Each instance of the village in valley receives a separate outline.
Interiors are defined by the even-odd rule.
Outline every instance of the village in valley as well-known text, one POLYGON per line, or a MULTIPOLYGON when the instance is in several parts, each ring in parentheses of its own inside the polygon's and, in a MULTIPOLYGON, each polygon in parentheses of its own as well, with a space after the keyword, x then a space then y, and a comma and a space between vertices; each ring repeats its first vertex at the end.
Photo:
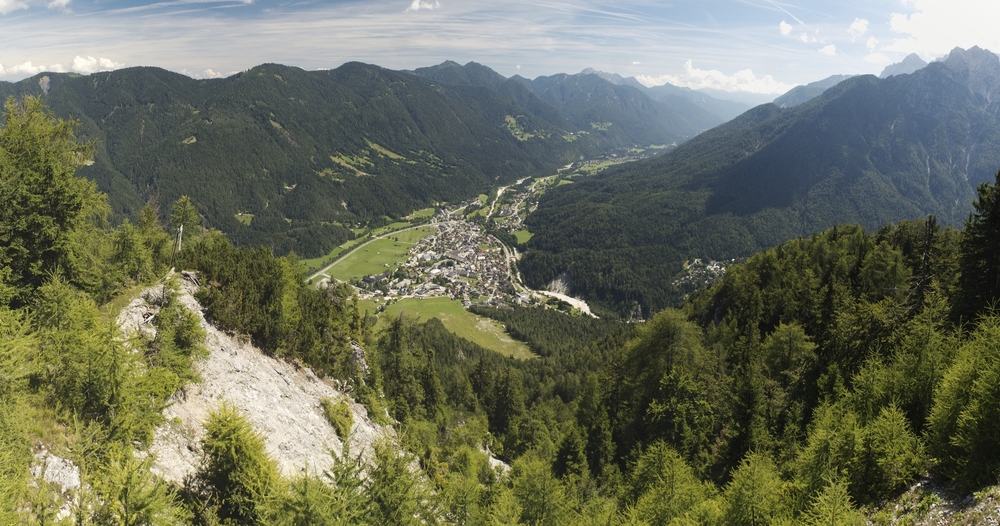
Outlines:
MULTIPOLYGON (((526 243, 532 235, 524 226, 524 219, 537 206, 538 200, 548 189, 574 182, 575 178, 589 176, 609 166, 638 159, 656 152, 633 149, 626 149, 619 153, 566 165, 550 176, 532 178, 525 177, 508 186, 499 187, 488 196, 484 195, 458 203, 437 206, 421 218, 410 217, 410 223, 396 223, 395 230, 369 235, 371 241, 388 240, 398 246, 410 240, 413 244, 396 259, 381 263, 382 272, 343 274, 330 270, 349 258, 370 240, 355 245, 313 276, 321 287, 332 279, 346 281, 356 288, 359 299, 373 302, 377 314, 400 300, 408 298, 421 299, 443 297, 460 302, 464 307, 479 306, 510 308, 517 306, 547 306, 571 313, 593 315, 585 302, 569 296, 559 286, 551 290, 532 290, 524 285, 515 263, 520 257, 517 246, 526 243), (416 229, 420 225, 421 235, 403 237, 404 231, 416 229)), ((380 251, 373 256, 385 257, 380 251)))

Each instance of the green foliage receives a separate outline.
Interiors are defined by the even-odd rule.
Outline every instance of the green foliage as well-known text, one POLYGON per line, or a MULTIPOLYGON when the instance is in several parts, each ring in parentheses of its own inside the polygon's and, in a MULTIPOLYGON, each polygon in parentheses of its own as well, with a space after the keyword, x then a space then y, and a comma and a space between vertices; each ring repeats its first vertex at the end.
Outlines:
POLYGON ((121 447, 112 450, 99 472, 92 478, 99 504, 92 519, 96 524, 119 524, 123 526, 136 526, 173 525, 181 523, 185 519, 184 515, 171 491, 163 481, 155 480, 150 470, 153 463, 153 457, 138 458, 131 447, 121 447))
POLYGON ((977 188, 977 198, 973 203, 973 209, 965 223, 960 242, 960 259, 962 271, 959 283, 959 294, 956 300, 956 314, 968 320, 972 320, 986 308, 995 306, 1000 294, 1000 257, 996 248, 996 240, 1000 238, 1000 172, 996 173, 994 183, 983 182, 977 188))
POLYGON ((772 460, 765 455, 755 453, 751 453, 743 461, 733 474, 732 479, 726 487, 723 496, 727 505, 723 524, 736 525, 766 525, 780 523, 791 518, 791 511, 789 494, 772 460))
POLYGON ((948 368, 935 393, 933 406, 928 419, 928 445, 933 456, 938 460, 940 471, 957 482, 964 490, 995 482, 1000 469, 1000 441, 997 426, 1000 421, 1000 392, 1000 318, 994 315, 983 317, 969 339, 958 350, 953 364, 948 368))
POLYGON ((722 426, 731 407, 725 391, 728 380, 724 375, 717 355, 702 346, 700 329, 679 311, 665 310, 637 329, 636 337, 628 342, 609 382, 608 415, 614 415, 614 437, 622 456, 636 446, 664 440, 690 461, 698 472, 705 472, 719 458, 713 458, 711 445, 718 438, 724 438, 722 426))
POLYGON ((345 399, 342 399, 335 402, 328 398, 320 400, 324 415, 334 428, 341 440, 346 440, 350 434, 353 423, 353 414, 345 399))
POLYGON ((174 231, 178 230, 183 226, 184 235, 190 238, 199 234, 201 222, 193 203, 187 195, 182 195, 175 202, 171 208, 170 219, 170 224, 174 231))
POLYGON ((524 225, 534 234, 519 265, 529 285, 538 289, 561 273, 568 273, 576 295, 626 317, 638 303, 645 314, 679 304, 690 290, 673 284, 684 262, 696 258, 722 260, 745 257, 766 248, 843 223, 856 223, 873 230, 887 223, 934 214, 949 224, 960 224, 968 212, 976 184, 989 180, 995 174, 1000 137, 995 132, 999 121, 978 104, 966 70, 942 63, 907 77, 857 77, 844 81, 817 98, 790 109, 765 104, 695 137, 665 155, 616 168, 546 192, 524 225), (943 153, 970 144, 983 153, 959 168, 943 153), (929 94, 928 103, 918 102, 913 93, 929 94))
POLYGON ((413 419, 433 419, 439 409, 444 403, 444 392, 432 362, 434 352, 416 338, 412 331, 413 324, 400 317, 392 321, 380 338, 377 347, 378 352, 376 361, 382 373, 383 389, 386 395, 391 414, 398 420, 405 423, 413 419))
POLYGON ((209 503, 217 507, 219 519, 237 524, 264 524, 266 504, 279 484, 279 476, 275 462, 265 453, 263 438, 237 410, 227 403, 223 404, 210 414, 205 424, 206 435, 203 440, 204 462, 196 477, 200 491, 208 496, 209 503))
POLYGON ((0 254, 0 276, 12 290, 0 285, 0 299, 5 304, 13 299, 15 305, 24 305, 32 292, 53 274, 63 274, 73 280, 81 271, 71 254, 83 248, 73 245, 73 233, 86 227, 95 215, 103 214, 106 209, 103 196, 99 195, 93 182, 74 176, 75 170, 91 157, 91 147, 77 142, 74 134, 75 122, 56 119, 38 97, 26 97, 19 99, 9 98, 5 103, 4 127, 0 131, 0 200, 4 205, 0 210, 0 239, 5 239, 0 254))
POLYGON ((714 496, 715 491, 713 486, 702 482, 696 477, 694 472, 674 449, 663 442, 655 442, 641 454, 630 471, 626 494, 626 501, 634 506, 634 516, 638 519, 650 524, 666 524, 675 518, 682 517, 703 501, 714 496))
POLYGON ((863 515, 854 508, 845 483, 835 482, 826 486, 814 499, 810 508, 804 517, 803 523, 812 526, 860 526, 868 523, 863 515))
POLYGON ((528 343, 532 351, 541 356, 550 356, 558 354, 577 352, 603 337, 620 324, 614 321, 594 318, 587 316, 570 316, 553 309, 514 307, 513 310, 474 306, 470 309, 473 313, 491 318, 503 323, 508 334, 517 339, 528 343))
POLYGON ((381 442, 374 445, 374 462, 364 487, 367 496, 371 502, 371 524, 381 526, 414 525, 419 524, 424 520, 431 520, 433 516, 428 500, 428 496, 424 494, 422 484, 411 470, 412 457, 399 451, 391 443, 381 442))
POLYGON ((28 492, 28 469, 33 459, 31 447, 23 417, 25 406, 22 400, 17 399, 8 392, 0 400, 0 523, 15 524, 25 517, 18 510, 28 492))
POLYGON ((360 317, 355 303, 348 300, 354 295, 347 284, 334 285, 324 290, 318 290, 303 283, 293 260, 286 258, 276 258, 265 248, 251 249, 235 247, 217 232, 211 232, 184 246, 180 264, 199 270, 203 284, 197 295, 211 320, 221 328, 249 335, 255 344, 269 354, 303 361, 322 374, 333 374, 340 378, 355 378, 351 340, 362 340, 360 317))
POLYGON ((564 524, 569 518, 572 504, 564 486, 553 474, 547 462, 533 454, 527 454, 517 459, 513 464, 511 476, 513 494, 521 510, 521 523, 542 526, 564 524))

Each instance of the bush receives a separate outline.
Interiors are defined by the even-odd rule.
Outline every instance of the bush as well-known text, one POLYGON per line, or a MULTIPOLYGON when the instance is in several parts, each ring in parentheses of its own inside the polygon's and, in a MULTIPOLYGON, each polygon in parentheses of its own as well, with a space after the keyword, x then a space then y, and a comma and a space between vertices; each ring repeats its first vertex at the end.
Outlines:
POLYGON ((346 401, 342 399, 336 402, 329 398, 323 398, 321 404, 324 415, 334 428, 338 436, 342 440, 346 440, 350 433, 353 423, 353 415, 346 401))

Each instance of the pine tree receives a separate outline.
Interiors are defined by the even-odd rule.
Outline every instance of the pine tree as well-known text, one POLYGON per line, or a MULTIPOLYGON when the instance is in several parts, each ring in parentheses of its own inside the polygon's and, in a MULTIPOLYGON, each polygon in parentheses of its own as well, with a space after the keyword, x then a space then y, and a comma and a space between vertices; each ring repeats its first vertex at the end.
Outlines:
POLYGON ((76 168, 92 157, 91 145, 78 143, 74 134, 77 122, 57 120, 38 98, 27 96, 20 99, 8 98, 5 104, 5 126, 0 129, 0 237, 0 277, 16 290, 16 296, 10 299, 18 306, 26 304, 31 292, 55 273, 61 273, 72 279, 74 274, 71 253, 79 247, 73 246, 73 232, 88 224, 94 216, 106 214, 107 206, 103 195, 99 194, 94 183, 74 176, 76 168))
POLYGON ((174 204, 171 210, 170 221, 175 233, 179 227, 183 226, 183 234, 185 239, 189 239, 199 233, 201 221, 193 203, 187 195, 182 195, 174 204))
POLYGON ((763 454, 750 453, 734 473, 732 479, 725 489, 724 496, 727 506, 724 520, 726 524, 737 526, 753 526, 768 525, 787 518, 790 514, 787 496, 775 465, 772 460, 763 454))
POLYGON ((864 515, 855 509, 847 490, 847 484, 839 481, 827 485, 814 499, 810 508, 804 517, 802 523, 808 526, 862 526, 867 524, 864 515))
POLYGON ((977 199, 973 204, 974 210, 970 213, 961 236, 959 261, 961 270, 958 297, 956 301, 956 313, 967 321, 971 320, 985 308, 992 306, 1000 296, 1000 250, 997 250, 997 244, 1000 240, 1000 171, 995 176, 994 184, 982 183, 977 188, 977 199))
POLYGON ((266 517, 266 503, 277 486, 279 479, 276 463, 266 455, 263 438, 235 408, 224 402, 217 410, 211 413, 205 425, 206 435, 203 441, 204 463, 197 477, 210 502, 218 507, 218 518, 246 525, 263 524, 266 517))

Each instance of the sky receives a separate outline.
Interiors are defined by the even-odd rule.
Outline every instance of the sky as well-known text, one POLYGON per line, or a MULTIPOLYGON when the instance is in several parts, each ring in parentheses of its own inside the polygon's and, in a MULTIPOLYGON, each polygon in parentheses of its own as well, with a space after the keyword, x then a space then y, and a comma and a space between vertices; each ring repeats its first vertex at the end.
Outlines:
POLYGON ((1000 17, 1000 2, 980 0, 860 0, 809 2, 759 0, 623 0, 619 2, 527 0, 0 0, 0 80, 16 81, 44 71, 90 73, 134 66, 157 66, 198 78, 227 76, 262 63, 279 63, 313 70, 336 67, 348 61, 360 61, 394 69, 412 69, 448 61, 484 63, 504 76, 535 76, 578 72, 588 67, 635 78, 648 85, 669 83, 694 88, 710 88, 739 93, 778 95, 793 87, 837 74, 878 74, 885 66, 915 52, 928 61, 945 56, 952 48, 979 46, 1000 53, 1000 32, 994 29, 1000 17))

